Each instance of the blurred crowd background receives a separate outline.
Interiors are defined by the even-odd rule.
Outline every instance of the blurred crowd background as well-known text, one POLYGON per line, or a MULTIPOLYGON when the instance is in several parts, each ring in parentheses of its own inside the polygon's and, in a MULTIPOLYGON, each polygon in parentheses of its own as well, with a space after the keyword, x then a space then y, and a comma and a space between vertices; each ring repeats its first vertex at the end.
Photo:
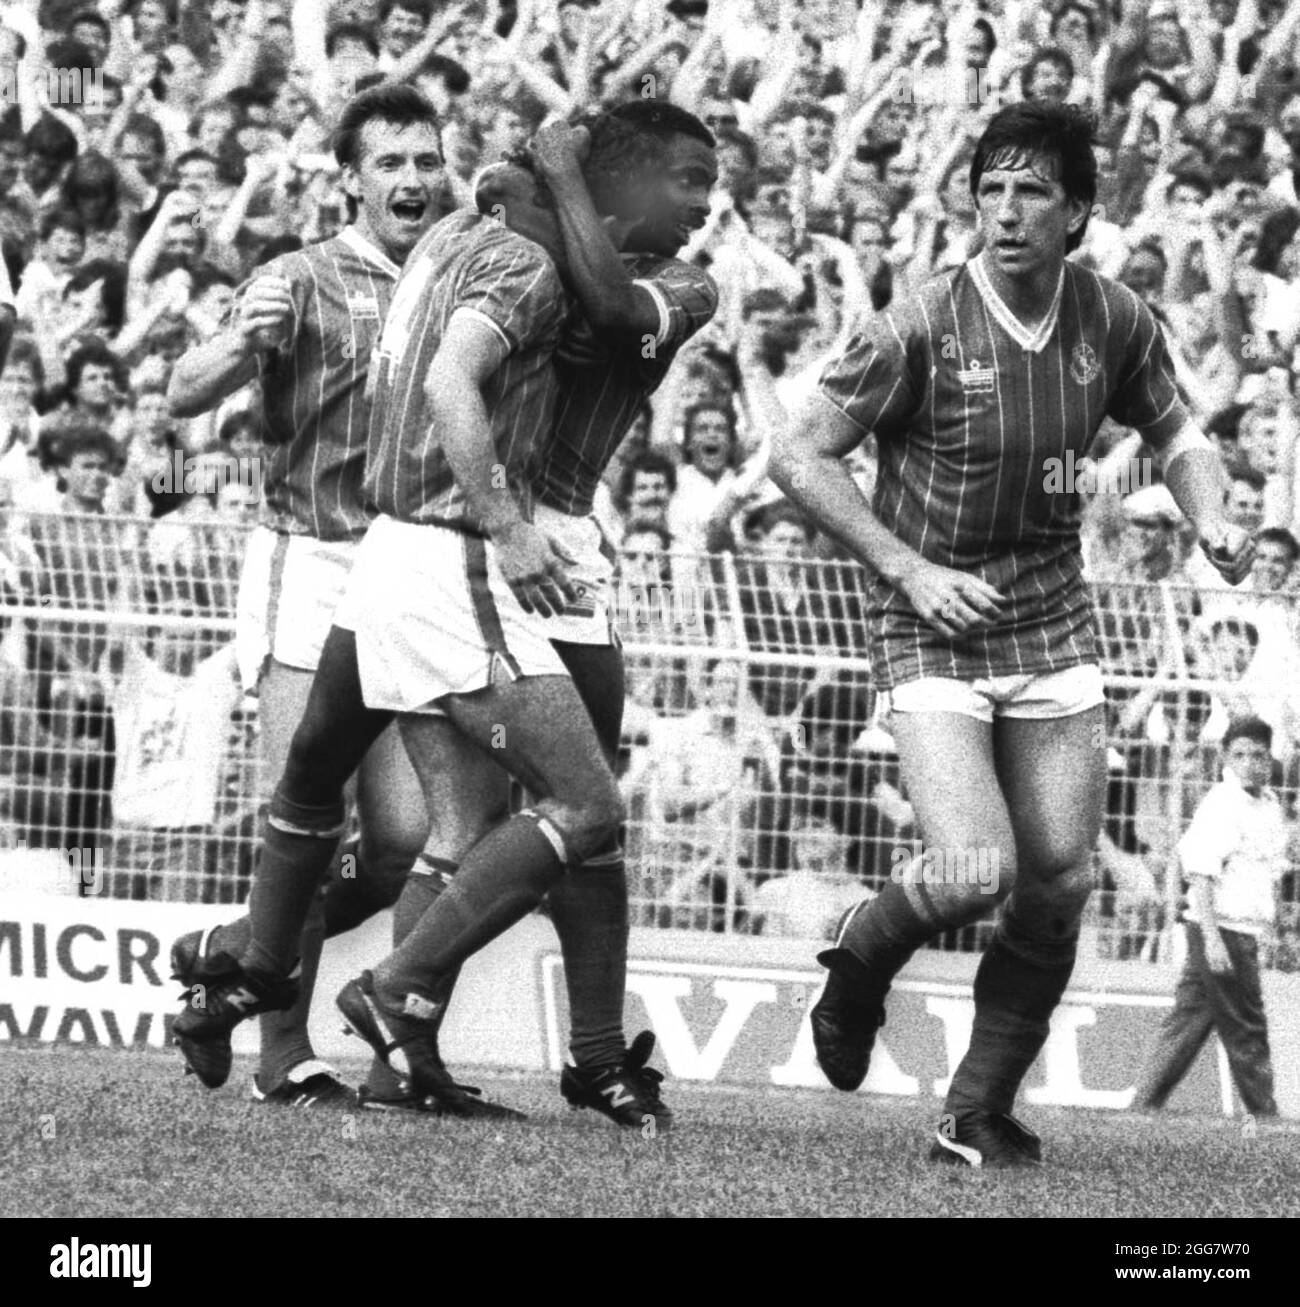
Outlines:
MULTIPOLYGON (((1300 5, 1274 0, 905 0, 126 0, 4 0, 0 7, 0 242, 16 295, 17 331, 0 387, 0 833, 11 880, 43 850, 105 849, 112 894, 232 903, 246 888, 257 813, 256 703, 239 692, 230 640, 243 540, 258 511, 259 421, 251 388, 198 420, 173 419, 164 396, 173 360, 217 329, 239 283, 266 258, 337 232, 345 214, 328 142, 339 107, 355 90, 386 78, 413 80, 441 109, 449 184, 469 204, 475 170, 524 142, 548 116, 633 96, 665 97, 697 113, 717 134, 720 171, 711 217, 682 256, 708 267, 721 289, 717 320, 685 349, 611 468, 598 510, 622 553, 617 609, 632 671, 624 768, 632 810, 628 841, 639 925, 820 936, 849 902, 884 880, 917 835, 862 647, 863 576, 765 480, 766 444, 863 316, 978 251, 967 173, 975 139, 997 106, 1027 97, 1090 105, 1098 117, 1102 186, 1078 260, 1131 286, 1163 323, 1186 402, 1223 452, 1231 518, 1258 534, 1259 564, 1240 592, 1221 592, 1134 433, 1107 424, 1075 477, 1085 497, 1085 559, 1098 604, 1110 698, 1110 791, 1094 913, 1098 948, 1114 957, 1157 957, 1179 908, 1180 882, 1171 847, 1218 768, 1218 744, 1231 717, 1255 712, 1275 727, 1276 781, 1294 815, 1300 771, 1296 350, 1300 326, 1300 5)), ((1291 877, 1272 961, 1293 965, 1296 886, 1291 877)), ((870 440, 851 459, 865 490, 875 477, 870 440)), ((978 947, 977 927, 943 946, 978 947)))

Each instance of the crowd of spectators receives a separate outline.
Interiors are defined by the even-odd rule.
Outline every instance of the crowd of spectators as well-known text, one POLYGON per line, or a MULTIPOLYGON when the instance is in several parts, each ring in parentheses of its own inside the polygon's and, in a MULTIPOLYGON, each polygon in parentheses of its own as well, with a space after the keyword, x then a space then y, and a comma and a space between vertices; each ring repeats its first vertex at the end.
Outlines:
MULTIPOLYGON (((617 601, 625 640, 655 650, 631 659, 627 776, 643 844, 645 921, 820 932, 846 894, 887 875, 889 843, 913 836, 863 662, 863 578, 764 478, 766 444, 859 318, 978 251, 966 171, 981 127, 999 105, 1023 98, 1083 103, 1097 114, 1102 188, 1077 260, 1129 285, 1161 320, 1187 404, 1223 452, 1232 518, 1257 533, 1260 563, 1241 594, 1220 594, 1135 434, 1106 423, 1085 463, 1085 562, 1097 591, 1110 689, 1112 781, 1102 858, 1125 952, 1142 953, 1161 926, 1170 848, 1214 768, 1214 748, 1232 716, 1251 711, 1274 725, 1279 781, 1293 804, 1300 767, 1296 350, 1300 337, 1300 5, 1261 0, 270 0, 7 0, 0 4, 0 236, 18 321, 0 387, 0 572, 5 602, 49 607, 49 620, 10 623, 1 658, 0 767, 25 773, 0 802, 7 826, 62 846, 96 841, 128 812, 136 891, 158 893, 156 865, 195 865, 186 837, 222 810, 230 783, 213 778, 195 812, 143 818, 115 775, 139 763, 142 684, 188 722, 222 678, 243 528, 256 516, 257 418, 251 391, 192 421, 172 418, 164 394, 173 360, 217 329, 239 283, 264 259, 334 233, 345 218, 329 138, 339 107, 356 89, 386 78, 412 80, 440 108, 449 185, 468 204, 476 169, 522 143, 549 116, 633 95, 672 98, 715 131, 721 172, 710 219, 682 256, 708 266, 721 291, 718 317, 683 352, 611 467, 598 509, 624 556, 617 601), (77 619, 76 611, 163 614, 159 627, 77 619), (785 882, 811 868, 822 898, 785 882), (188 623, 188 653, 166 631, 188 623)), ((875 477, 871 441, 850 457, 864 490, 875 477)))

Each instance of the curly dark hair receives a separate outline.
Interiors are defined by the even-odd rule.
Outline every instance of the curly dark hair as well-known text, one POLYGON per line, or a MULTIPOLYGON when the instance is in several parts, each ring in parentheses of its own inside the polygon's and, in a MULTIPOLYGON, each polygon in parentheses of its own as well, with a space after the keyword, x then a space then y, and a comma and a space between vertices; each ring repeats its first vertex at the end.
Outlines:
MULTIPOLYGON (((604 109, 575 111, 568 119, 569 125, 586 129, 590 137, 590 149, 581 169, 597 212, 605 216, 638 217, 638 206, 634 199, 634 183, 662 160, 672 136, 688 135, 713 147, 715 140, 708 128, 688 110, 662 102, 639 99, 604 109)), ((505 153, 504 161, 533 172, 532 163, 526 149, 505 153)), ((538 203, 549 204, 549 193, 539 180, 538 203)))
MULTIPOLYGON (((640 133, 632 126, 603 111, 583 110, 572 114, 567 122, 572 126, 585 128, 590 135, 590 147, 581 169, 597 212, 604 216, 625 216, 628 181, 647 168, 656 158, 661 147, 657 141, 640 133)), ((553 207, 553 201, 546 183, 536 174, 529 147, 503 152, 503 162, 527 171, 536 181, 535 201, 542 207, 553 207)))

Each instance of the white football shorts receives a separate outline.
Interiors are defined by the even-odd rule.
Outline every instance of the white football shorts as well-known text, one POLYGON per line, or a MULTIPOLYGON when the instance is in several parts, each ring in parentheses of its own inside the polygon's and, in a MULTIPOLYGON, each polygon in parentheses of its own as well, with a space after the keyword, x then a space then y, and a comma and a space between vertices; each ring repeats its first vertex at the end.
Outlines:
POLYGON ((336 625, 354 631, 363 697, 368 707, 393 711, 442 714, 435 701, 446 695, 469 693, 505 679, 539 675, 568 675, 551 644, 547 620, 525 613, 501 574, 490 541, 443 527, 399 522, 383 515, 373 522, 359 546, 344 598, 333 618, 336 625))
POLYGON ((242 686, 247 694, 255 691, 270 659, 299 670, 315 671, 336 609, 346 589, 347 580, 359 546, 355 540, 326 542, 307 535, 284 535, 259 525, 250 534, 242 567, 236 610, 236 650, 242 686))
POLYGON ((954 712, 991 723, 996 716, 1030 719, 1052 719, 1070 716, 1102 704, 1104 700, 1103 681, 1099 665, 1085 664, 1049 673, 998 676, 970 681, 939 677, 926 677, 904 683, 889 692, 888 709, 893 712, 954 712))

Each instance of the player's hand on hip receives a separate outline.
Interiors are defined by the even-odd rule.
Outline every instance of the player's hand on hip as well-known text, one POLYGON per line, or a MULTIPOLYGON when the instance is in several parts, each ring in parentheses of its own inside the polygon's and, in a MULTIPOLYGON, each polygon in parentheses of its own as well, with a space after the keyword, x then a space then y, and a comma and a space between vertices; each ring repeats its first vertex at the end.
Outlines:
POLYGON ((272 348, 280 344, 287 338, 294 314, 291 284, 287 278, 274 274, 263 274, 253 279, 239 303, 237 320, 239 329, 247 339, 254 341, 259 347, 272 348))
POLYGON ((899 588, 925 622, 942 635, 954 639, 997 620, 1002 614, 1005 597, 995 588, 975 575, 923 561, 900 583, 899 588))
POLYGON ((561 614, 578 595, 569 577, 567 567, 575 561, 553 538, 531 523, 518 522, 494 534, 493 539, 501 572, 525 612, 547 617, 561 614))
POLYGON ((1255 545, 1250 533, 1243 528, 1226 523, 1222 523, 1207 531, 1200 539, 1200 545, 1207 558, 1219 573, 1229 584, 1236 586, 1250 574, 1255 558, 1255 545))

